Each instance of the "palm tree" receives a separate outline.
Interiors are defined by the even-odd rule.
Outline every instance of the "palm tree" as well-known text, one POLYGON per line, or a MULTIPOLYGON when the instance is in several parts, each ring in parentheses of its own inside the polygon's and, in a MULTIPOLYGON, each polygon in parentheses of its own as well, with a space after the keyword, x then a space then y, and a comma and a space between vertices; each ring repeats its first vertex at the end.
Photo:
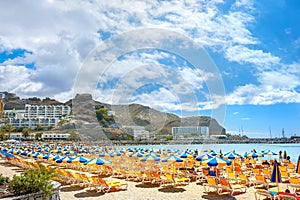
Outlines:
POLYGON ((0 131, 0 140, 4 140, 5 138, 6 131, 5 130, 1 128, 0 131))
POLYGON ((22 137, 26 139, 29 135, 29 134, 31 131, 31 129, 30 128, 23 128, 22 133, 24 134, 21 136, 24 136, 22 137))
POLYGON ((13 132, 17 129, 11 125, 6 125, 5 128, 6 129, 8 133, 9 133, 13 132))

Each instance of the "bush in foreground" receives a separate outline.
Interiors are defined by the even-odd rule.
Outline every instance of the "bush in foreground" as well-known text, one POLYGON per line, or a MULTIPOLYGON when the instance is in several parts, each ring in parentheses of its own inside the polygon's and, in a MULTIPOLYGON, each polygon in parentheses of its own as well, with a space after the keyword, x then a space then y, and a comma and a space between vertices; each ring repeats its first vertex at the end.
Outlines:
POLYGON ((48 196, 52 194, 53 188, 53 186, 50 181, 54 176, 55 175, 53 170, 47 170, 44 166, 40 165, 40 167, 36 169, 28 170, 25 171, 24 174, 20 175, 21 176, 14 175, 12 179, 9 183, 9 185, 8 190, 12 192, 16 195, 21 195, 40 192, 43 192, 44 196, 48 196))

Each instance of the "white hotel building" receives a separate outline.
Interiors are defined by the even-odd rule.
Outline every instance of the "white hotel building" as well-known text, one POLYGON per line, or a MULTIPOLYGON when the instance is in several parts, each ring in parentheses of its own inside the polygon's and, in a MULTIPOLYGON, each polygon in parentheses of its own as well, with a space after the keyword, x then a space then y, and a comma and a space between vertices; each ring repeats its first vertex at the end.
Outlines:
POLYGON ((133 135, 134 140, 149 140, 150 138, 150 132, 145 130, 145 127, 141 126, 125 126, 121 127, 123 128, 128 130, 128 128, 133 135))
MULTIPOLYGON (((67 140, 70 136, 70 134, 68 133, 64 133, 48 132, 44 132, 41 137, 42 139, 47 140, 67 140)), ((23 137, 23 133, 10 133, 9 135, 10 139, 21 140, 26 138, 23 137)), ((30 133, 27 139, 32 140, 36 139, 35 138, 36 133, 30 133)))
POLYGON ((70 106, 64 105, 30 105, 26 104, 25 106, 25 110, 5 110, 5 117, 7 117, 9 121, 9 124, 17 128, 23 127, 27 127, 32 129, 36 128, 38 124, 42 126, 43 127, 47 127, 51 126, 53 127, 57 126, 57 124, 60 118, 64 115, 69 115, 71 111, 71 110, 70 106))
POLYGON ((172 127, 172 134, 173 138, 177 138, 182 137, 185 135, 196 134, 200 136, 209 136, 209 127, 205 126, 187 126, 183 127, 172 127))

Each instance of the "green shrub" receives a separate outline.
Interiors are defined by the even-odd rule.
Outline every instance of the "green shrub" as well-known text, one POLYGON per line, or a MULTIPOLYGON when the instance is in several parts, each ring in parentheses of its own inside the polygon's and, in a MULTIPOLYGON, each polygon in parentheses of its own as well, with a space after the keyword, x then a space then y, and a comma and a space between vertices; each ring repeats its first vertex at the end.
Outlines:
POLYGON ((4 176, 2 175, 4 174, 0 174, 0 185, 2 185, 9 182, 9 178, 4 176))
POLYGON ((43 192, 44 196, 48 196, 52 194, 53 188, 53 186, 50 181, 54 176, 54 171, 52 170, 47 170, 44 166, 40 165, 40 167, 36 169, 31 170, 27 170, 21 175, 20 176, 14 175, 11 181, 10 182, 8 189, 17 195, 21 195, 39 192, 43 192))

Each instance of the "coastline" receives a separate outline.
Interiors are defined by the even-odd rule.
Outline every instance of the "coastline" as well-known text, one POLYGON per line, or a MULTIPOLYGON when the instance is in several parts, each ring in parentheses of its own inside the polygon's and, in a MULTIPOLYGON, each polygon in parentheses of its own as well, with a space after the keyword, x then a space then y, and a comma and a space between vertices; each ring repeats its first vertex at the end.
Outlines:
MULTIPOLYGON (((120 145, 122 146, 127 145, 131 146, 132 145, 157 145, 176 144, 174 145, 183 144, 300 144, 300 139, 279 138, 274 139, 266 138, 251 138, 249 139, 244 140, 240 140, 216 139, 191 139, 181 140, 161 141, 148 140, 140 141, 110 141, 115 145, 120 145)), ((103 141, 99 141, 100 144, 103 141)))

